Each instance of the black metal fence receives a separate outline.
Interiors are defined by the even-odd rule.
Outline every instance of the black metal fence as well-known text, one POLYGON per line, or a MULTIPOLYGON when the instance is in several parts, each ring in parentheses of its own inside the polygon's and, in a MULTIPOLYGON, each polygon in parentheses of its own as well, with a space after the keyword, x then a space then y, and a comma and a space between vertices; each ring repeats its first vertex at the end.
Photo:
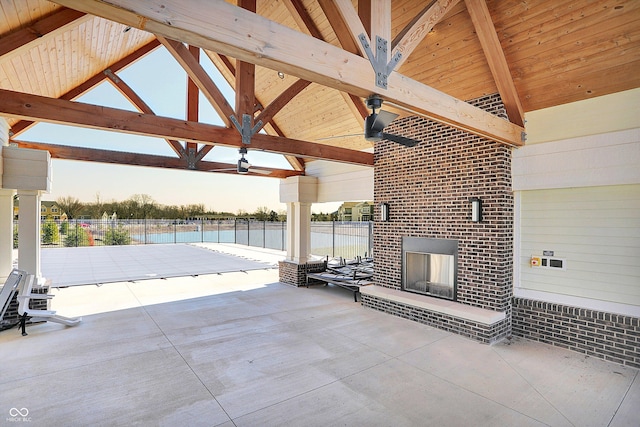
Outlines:
MULTIPOLYGON (((206 242, 213 243, 234 243, 286 251, 286 222, 275 222, 251 220, 238 218, 226 220, 179 220, 133 219, 129 220, 109 219, 87 219, 64 221, 45 220, 41 226, 41 247, 109 246, 114 245, 184 243, 206 242)), ((334 222, 311 222, 311 251, 314 255, 350 258, 372 254, 372 222, 334 222)), ((14 244, 17 248, 18 220, 14 222, 14 244)))

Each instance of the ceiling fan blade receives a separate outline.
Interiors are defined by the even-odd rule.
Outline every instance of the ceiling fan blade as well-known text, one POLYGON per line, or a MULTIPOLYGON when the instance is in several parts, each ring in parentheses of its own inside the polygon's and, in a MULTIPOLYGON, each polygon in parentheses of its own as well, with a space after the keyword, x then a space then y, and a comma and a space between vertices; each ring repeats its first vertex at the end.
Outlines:
POLYGON ((255 168, 251 167, 249 170, 250 173, 255 173, 265 175, 269 175, 273 172, 272 171, 263 169, 255 168))
POLYGON ((383 139, 389 140, 390 141, 395 142, 408 147, 412 147, 418 144, 420 142, 419 141, 408 138, 402 136, 384 133, 382 135, 383 139))
POLYGON ((221 173, 226 173, 237 172, 237 168, 228 168, 223 169, 211 169, 206 172, 221 173))
POLYGON ((371 130, 374 132, 380 132, 395 119, 399 115, 397 114, 382 110, 380 110, 375 117, 371 130))

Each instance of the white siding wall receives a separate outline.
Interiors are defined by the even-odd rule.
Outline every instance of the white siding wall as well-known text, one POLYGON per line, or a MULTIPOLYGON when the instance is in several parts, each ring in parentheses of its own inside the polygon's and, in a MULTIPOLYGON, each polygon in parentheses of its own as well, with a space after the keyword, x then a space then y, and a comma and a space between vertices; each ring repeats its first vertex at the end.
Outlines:
POLYGON ((635 316, 640 317, 640 90, 634 90, 526 114, 528 139, 527 145, 514 151, 512 168, 515 205, 514 214, 514 296, 635 316), (559 270, 530 267, 531 255, 542 255, 543 250, 554 251, 555 257, 566 259, 566 270, 559 270))
POLYGON ((640 306, 640 185, 630 185, 589 187, 546 190, 523 191, 520 196, 520 262, 521 279, 519 284, 521 289, 560 294, 610 302, 640 306), (566 259, 566 270, 531 267, 529 263, 531 255, 542 255, 544 250, 553 250, 555 257, 566 259))

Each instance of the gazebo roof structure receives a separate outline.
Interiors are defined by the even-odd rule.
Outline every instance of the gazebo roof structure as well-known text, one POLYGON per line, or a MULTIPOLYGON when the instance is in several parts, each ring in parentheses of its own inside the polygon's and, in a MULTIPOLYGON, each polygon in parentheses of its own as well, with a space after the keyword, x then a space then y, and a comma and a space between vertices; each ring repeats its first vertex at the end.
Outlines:
POLYGON ((204 158, 215 145, 252 148, 285 155, 292 170, 272 169, 265 175, 280 178, 305 173, 305 164, 318 159, 373 166, 372 144, 362 137, 367 97, 376 93, 385 100, 384 108, 404 116, 418 114, 511 146, 526 144, 524 116, 527 112, 640 87, 640 3, 632 0, 559 2, 551 1, 444 0, 424 2, 409 0, 364 1, 332 0, 231 1, 155 0, 140 2, 132 0, 6 0, 0 6, 0 115, 8 117, 12 141, 21 147, 47 149, 54 158, 206 171, 212 173, 236 173, 225 164, 204 158), (185 70, 189 78, 184 120, 158 116, 118 73, 154 49, 166 49, 185 70), (169 144, 175 156, 164 156, 21 141, 20 134, 39 121, 159 137, 169 144), (77 98, 105 80, 114 85, 139 112, 73 102, 77 98), (464 102, 493 92, 500 94, 510 120, 494 116, 464 102), (235 107, 231 105, 198 59, 206 55, 236 92, 235 107), (221 127, 198 121, 199 93, 211 104, 224 122, 221 127))

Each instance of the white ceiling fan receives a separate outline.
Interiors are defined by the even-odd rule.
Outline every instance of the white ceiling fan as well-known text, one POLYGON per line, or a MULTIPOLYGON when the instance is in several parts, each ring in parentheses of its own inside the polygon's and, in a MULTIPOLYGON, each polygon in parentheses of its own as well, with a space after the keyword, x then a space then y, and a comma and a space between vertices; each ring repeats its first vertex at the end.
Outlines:
POLYGON ((237 162, 237 168, 217 169, 213 169, 209 171, 214 172, 230 171, 235 170, 239 174, 248 174, 249 172, 258 174, 269 175, 273 171, 253 167, 247 160, 245 156, 247 153, 247 148, 242 146, 239 150, 241 157, 237 162))

